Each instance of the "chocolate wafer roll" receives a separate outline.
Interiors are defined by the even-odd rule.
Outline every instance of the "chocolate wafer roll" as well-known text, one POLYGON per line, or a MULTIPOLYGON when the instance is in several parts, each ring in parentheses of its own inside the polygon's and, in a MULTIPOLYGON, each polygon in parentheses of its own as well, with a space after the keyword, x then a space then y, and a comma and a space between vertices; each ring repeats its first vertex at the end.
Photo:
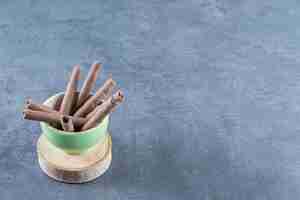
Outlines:
POLYGON ((97 106, 96 102, 100 100, 104 99, 109 96, 110 96, 116 83, 112 78, 109 78, 100 89, 98 89, 94 96, 93 96, 89 99, 75 112, 74 116, 79 117, 84 117, 89 113, 97 106))
POLYGON ((25 109, 29 109, 39 111, 50 112, 48 113, 58 112, 56 111, 50 107, 42 104, 32 103, 34 102, 30 99, 27 99, 25 103, 25 109))
MULTIPOLYGON (((64 97, 64 95, 62 95, 58 97, 55 102, 54 107, 53 105, 54 110, 59 111, 60 109, 61 104, 64 97)), ((76 113, 76 107, 77 109, 76 105, 72 105, 72 109, 71 116, 75 111, 76 113)), ((78 98, 79 92, 76 92, 74 99, 75 97, 75 99, 73 103, 76 103, 78 98)), ((94 95, 90 94, 89 94, 87 98, 88 99, 94 95)))
MULTIPOLYGON (((23 114, 23 118, 25 119, 37 121, 41 121, 52 124, 55 123, 60 123, 60 122, 62 115, 62 114, 58 112, 54 113, 50 113, 41 111, 36 111, 29 109, 24 109, 23 114)), ((79 128, 83 126, 86 122, 87 120, 84 118, 74 117, 68 116, 71 117, 73 122, 74 126, 79 128)))
POLYGON ((122 91, 119 90, 119 91, 115 93, 112 97, 103 102, 103 104, 101 104, 93 116, 85 123, 81 129, 81 131, 85 131, 86 130, 94 127, 98 124, 110 113, 124 100, 124 96, 122 92, 122 91))
POLYGON ((62 127, 64 131, 73 132, 74 132, 74 126, 72 118, 64 115, 62 115, 60 120, 62 127))
POLYGON ((84 104, 84 102, 88 99, 89 95, 90 94, 93 87, 97 79, 98 73, 100 71, 101 67, 101 63, 97 62, 95 62, 91 67, 89 72, 86 78, 80 91, 77 103, 77 107, 79 107, 84 104))
POLYGON ((94 116, 97 111, 97 110, 99 107, 104 101, 103 100, 99 100, 97 103, 97 106, 93 109, 95 110, 93 110, 89 113, 87 114, 85 118, 88 119, 89 119, 93 116, 94 116))
POLYGON ((61 104, 59 112, 65 115, 69 115, 71 113, 72 109, 72 105, 74 105, 75 96, 77 88, 78 82, 80 75, 80 69, 79 65, 75 65, 77 66, 74 66, 72 73, 65 92, 64 97, 61 104))
POLYGON ((78 100, 79 92, 75 92, 74 99, 73 97, 73 102, 71 106, 71 110, 69 114, 70 115, 72 116, 76 111, 77 109, 77 102, 78 100))
POLYGON ((56 100, 53 107, 54 110, 59 111, 64 97, 63 93, 62 95, 59 96, 56 100))

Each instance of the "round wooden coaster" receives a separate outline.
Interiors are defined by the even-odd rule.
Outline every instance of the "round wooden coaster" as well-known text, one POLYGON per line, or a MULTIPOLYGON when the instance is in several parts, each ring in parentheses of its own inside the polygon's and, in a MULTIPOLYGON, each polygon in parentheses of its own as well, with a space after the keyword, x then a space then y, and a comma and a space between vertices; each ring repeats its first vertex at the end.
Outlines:
POLYGON ((56 147, 49 142, 46 137, 42 134, 39 139, 37 143, 37 148, 38 158, 39 164, 43 172, 47 174, 50 177, 58 181, 69 183, 82 183, 94 180, 105 172, 109 168, 111 161, 112 157, 111 150, 112 146, 111 139, 110 135, 108 133, 104 141, 96 145, 83 154, 77 155, 73 155, 65 153, 64 151, 56 147))

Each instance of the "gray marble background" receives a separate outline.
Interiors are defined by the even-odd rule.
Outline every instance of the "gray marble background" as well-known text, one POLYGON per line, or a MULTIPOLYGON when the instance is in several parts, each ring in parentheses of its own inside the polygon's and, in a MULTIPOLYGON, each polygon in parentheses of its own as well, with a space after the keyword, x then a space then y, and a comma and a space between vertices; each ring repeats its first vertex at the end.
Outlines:
POLYGON ((181 1, 177 0, 87 1, 40 1, 34 0, 14 1, 2 0, 0 4, 0 193, 0 200, 24 199, 63 200, 125 199, 148 200, 156 199, 237 200, 287 200, 300 198, 300 27, 300 1, 222 0, 195 0, 181 1), (113 115, 110 128, 113 139, 113 163, 109 171, 97 181, 82 185, 69 185, 56 182, 48 178, 40 171, 35 150, 40 129, 38 124, 22 120, 21 113, 24 99, 27 95, 40 102, 52 94, 60 91, 65 87, 68 74, 74 64, 81 63, 83 72, 87 73, 89 66, 95 60, 100 60, 105 64, 98 85, 111 73, 127 96, 126 101, 113 115))

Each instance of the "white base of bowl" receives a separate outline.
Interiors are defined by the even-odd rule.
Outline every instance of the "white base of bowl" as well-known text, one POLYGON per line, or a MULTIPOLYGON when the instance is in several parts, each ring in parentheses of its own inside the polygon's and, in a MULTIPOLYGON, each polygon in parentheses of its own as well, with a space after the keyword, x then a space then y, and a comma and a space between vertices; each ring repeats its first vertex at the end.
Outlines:
POLYGON ((37 143, 37 147, 38 159, 40 167, 45 174, 54 179, 61 182, 70 183, 83 183, 91 181, 95 179, 105 173, 108 169, 111 163, 112 155, 112 144, 110 135, 108 134, 103 142, 96 145, 83 154, 75 155, 68 154, 62 150, 56 147, 49 142, 46 137, 42 134, 39 139, 37 143))

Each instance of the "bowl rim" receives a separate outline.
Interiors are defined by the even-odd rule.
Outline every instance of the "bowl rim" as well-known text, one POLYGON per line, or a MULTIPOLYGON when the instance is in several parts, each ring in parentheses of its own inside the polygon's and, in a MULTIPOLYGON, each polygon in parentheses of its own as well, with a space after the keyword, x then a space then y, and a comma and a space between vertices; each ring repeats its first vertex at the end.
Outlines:
MULTIPOLYGON (((40 122, 41 126, 44 126, 50 129, 52 129, 51 133, 55 132, 57 134, 72 136, 87 134, 90 134, 88 133, 93 132, 101 126, 103 126, 103 122, 107 120, 109 120, 109 113, 103 120, 103 121, 96 126, 87 130, 83 131, 75 132, 75 134, 69 134, 74 132, 60 130, 54 127, 53 127, 48 123, 44 122, 40 122)), ((63 94, 64 94, 62 91, 51 96, 44 101, 43 104, 49 106, 47 103, 49 103, 50 100, 63 94)))

